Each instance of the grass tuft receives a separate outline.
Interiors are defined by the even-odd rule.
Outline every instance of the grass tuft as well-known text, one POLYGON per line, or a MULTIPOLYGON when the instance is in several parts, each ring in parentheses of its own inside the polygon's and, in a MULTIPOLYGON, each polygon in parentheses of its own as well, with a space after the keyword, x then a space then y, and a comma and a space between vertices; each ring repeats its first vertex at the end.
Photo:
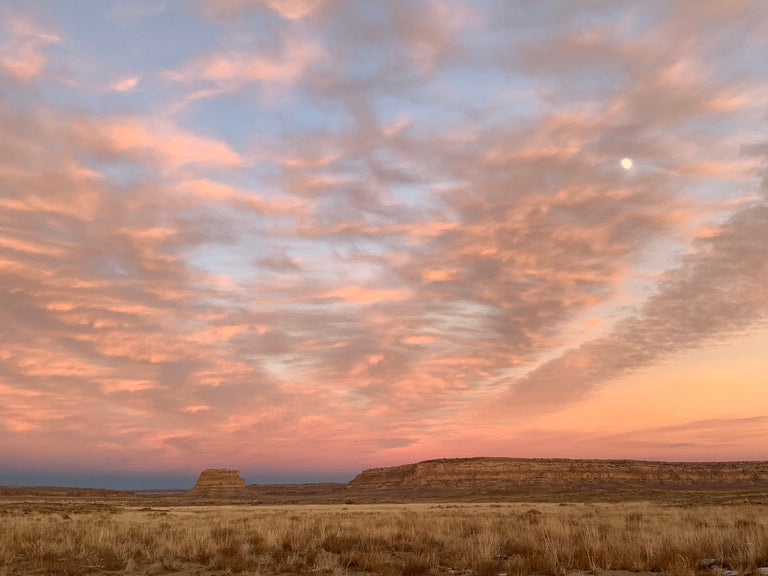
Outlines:
POLYGON ((607 570, 648 571, 675 576, 715 576, 727 568, 743 574, 759 574, 758 568, 768 566, 768 503, 674 506, 650 503, 537 504, 435 504, 327 506, 199 506, 107 509, 101 505, 80 502, 63 516, 58 505, 0 501, 0 576, 29 573, 51 576, 76 576, 99 573, 210 572, 230 574, 375 574, 385 576, 439 576, 450 574, 480 576, 526 576, 537 575, 562 576, 577 571, 595 573, 607 570))

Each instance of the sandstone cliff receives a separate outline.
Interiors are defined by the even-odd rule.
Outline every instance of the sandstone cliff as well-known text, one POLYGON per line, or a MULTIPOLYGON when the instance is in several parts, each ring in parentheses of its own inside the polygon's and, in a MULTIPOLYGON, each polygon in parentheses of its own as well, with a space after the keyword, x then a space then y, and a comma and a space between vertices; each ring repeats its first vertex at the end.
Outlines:
POLYGON ((399 466, 365 470, 349 483, 350 488, 379 490, 406 489, 464 490, 495 490, 561 488, 634 488, 697 489, 726 488, 768 488, 768 462, 747 462, 679 463, 621 460, 516 459, 512 458, 468 458, 433 460, 399 466))
POLYGON ((245 486, 245 480, 239 476, 239 470, 223 469, 206 469, 201 473, 195 486, 202 487, 228 487, 245 486))
POLYGON ((239 476, 239 470, 221 469, 206 469, 200 475, 196 484, 187 494, 198 496, 229 496, 234 495, 245 487, 245 480, 239 476))
POLYGON ((189 496, 215 499, 248 500, 267 503, 408 501, 459 498, 485 499, 548 498, 591 498, 599 500, 607 498, 656 498, 660 494, 709 494, 715 502, 717 494, 756 494, 768 491, 768 462, 694 462, 682 463, 624 460, 521 459, 512 458, 466 458, 432 460, 398 466, 365 470, 347 484, 247 485, 236 470, 206 470, 201 474, 196 486, 185 494, 189 496))

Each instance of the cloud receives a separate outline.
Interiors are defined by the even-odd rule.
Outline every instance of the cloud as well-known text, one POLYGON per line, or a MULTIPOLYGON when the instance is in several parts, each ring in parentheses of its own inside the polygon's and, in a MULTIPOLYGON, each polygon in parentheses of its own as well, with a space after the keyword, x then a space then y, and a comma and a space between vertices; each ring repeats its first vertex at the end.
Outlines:
POLYGON ((179 167, 190 164, 199 164, 224 167, 234 167, 243 164, 243 159, 226 143, 180 129, 168 121, 160 120, 148 120, 136 117, 115 117, 95 122, 85 119, 73 125, 73 136, 90 152, 100 157, 117 157, 156 158, 169 167, 179 167))
MULTIPOLYGON (((665 426, 642 426, 626 431, 616 432, 608 430, 596 423, 593 429, 565 424, 554 429, 542 427, 516 426, 483 423, 461 431, 448 431, 427 441, 434 452, 449 457, 464 457, 476 455, 478 445, 491 454, 511 453, 518 457, 545 458, 586 458, 679 461, 725 461, 762 459, 759 440, 765 435, 768 421, 764 415, 744 417, 722 417, 682 421, 665 426)), ((417 459, 419 447, 395 451, 390 457, 392 465, 417 459)))
POLYGON ((308 16, 319 7, 324 4, 328 4, 328 0, 212 0, 204 3, 203 6, 207 12, 219 15, 230 15, 240 13, 257 8, 268 9, 278 14, 282 17, 291 20, 297 20, 308 16))
POLYGON ((118 92, 133 92, 138 84, 139 82, 139 77, 134 76, 121 79, 115 82, 110 86, 110 90, 118 92))
POLYGON ((216 89, 196 89, 194 99, 213 97, 236 90, 250 84, 257 84, 266 90, 286 87, 301 80, 309 65, 322 55, 318 47, 309 41, 289 37, 282 40, 282 49, 278 51, 261 51, 257 49, 217 51, 208 55, 192 59, 177 69, 165 71, 162 75, 168 80, 188 85, 214 86, 216 89))
POLYGON ((508 404, 532 406, 542 409, 551 409, 580 400, 599 387, 620 376, 652 365, 662 359, 714 340, 726 339, 740 332, 761 326, 768 315, 768 266, 768 204, 761 202, 738 211, 726 221, 716 233, 697 239, 695 251, 686 258, 682 267, 666 272, 659 282, 657 292, 648 299, 635 314, 617 324, 613 331, 604 337, 587 342, 540 366, 524 377, 512 383, 507 400, 508 404))
POLYGON ((47 63, 47 58, 45 54, 45 48, 50 45, 58 44, 61 40, 58 35, 41 26, 31 15, 18 14, 6 17, 3 21, 3 27, 7 35, 6 40, 0 46, 0 63, 4 72, 19 81, 26 82, 44 73, 47 63))
POLYGON ((374 21, 367 12, 372 8, 355 9, 347 2, 315 0, 218 0, 203 4, 204 12, 215 16, 241 14, 253 10, 268 10, 279 14, 289 21, 316 20, 322 24, 313 28, 293 27, 271 31, 272 40, 267 51, 262 47, 250 47, 246 50, 218 50, 165 73, 166 78, 183 83, 205 82, 228 86, 230 91, 255 82, 265 89, 271 84, 283 88, 290 83, 297 83, 312 93, 314 98, 335 98, 344 92, 352 101, 355 95, 374 86, 395 88, 421 81, 430 76, 440 65, 465 61, 463 34, 480 26, 483 17, 467 3, 445 2, 437 0, 414 2, 391 1, 372 10, 378 17, 374 21))
POLYGON ((276 218, 289 216, 302 217, 308 214, 309 210, 301 203, 289 198, 266 200, 254 191, 243 190, 205 179, 197 179, 195 180, 186 180, 178 183, 177 189, 186 195, 209 201, 215 204, 229 204, 238 208, 245 208, 259 214, 271 216, 276 218))
MULTIPOLYGON (((525 121, 485 124, 483 114, 473 115, 474 125, 462 124, 421 133, 411 127, 388 133, 372 107, 374 99, 393 90, 383 73, 367 95, 345 100, 354 123, 344 132, 303 134, 302 147, 335 152, 323 163, 284 163, 281 184, 299 195, 313 195, 321 208, 296 231, 303 239, 358 244, 377 242, 375 254, 353 249, 349 258, 372 268, 367 280, 410 295, 397 303, 373 298, 359 311, 361 324, 338 329, 326 316, 307 316, 307 323, 323 324, 330 341, 349 344, 303 351, 312 367, 328 366, 328 378, 358 388, 361 405, 374 406, 385 399, 400 415, 431 404, 449 410, 477 390, 498 386, 507 371, 535 365, 536 358, 584 339, 572 328, 582 315, 606 305, 625 306, 638 298, 622 293, 633 269, 648 259, 648 248, 671 239, 683 239, 718 208, 685 193, 717 173, 744 185, 754 178, 755 163, 731 164, 737 149, 721 145, 719 134, 709 129, 736 110, 719 104, 728 93, 750 94, 753 85, 746 81, 736 85, 720 76, 718 68, 704 69, 698 44, 667 66, 658 66, 651 42, 627 38, 628 49, 609 49, 624 39, 605 28, 600 30, 610 42, 585 39, 595 45, 587 53, 567 52, 577 62, 593 61, 609 70, 632 70, 637 74, 627 83, 618 72, 614 81, 575 95, 575 101, 600 102, 596 108, 562 107, 560 101, 545 101, 543 113, 525 121), (448 182, 422 206, 395 201, 388 192, 398 185, 436 187, 434 182, 448 182), (443 336, 415 352, 394 343, 410 344, 422 331, 443 336), (637 172, 629 176, 618 169, 618 161, 625 153, 637 158, 637 172), (707 156, 706 169, 691 169, 690 158, 707 156), (419 232, 433 226, 437 231, 426 236, 419 232)), ((544 366, 516 384, 511 399, 545 407, 583 397, 578 385, 570 388, 564 383, 571 374, 588 382, 593 368, 607 349, 584 343, 584 351, 544 366)), ((544 44, 540 54, 529 50, 527 60, 514 64, 543 78, 555 73, 542 58, 563 39, 526 38, 530 46, 544 44)), ((638 354, 632 350, 621 352, 614 374, 656 360, 659 348, 638 354)), ((683 347, 704 341, 691 321, 676 333, 683 347)), ((736 98, 739 113, 756 113, 760 99, 736 98)), ((339 96, 348 85, 324 86, 323 96, 339 96)), ((671 47, 672 36, 664 36, 662 50, 671 47)), ((643 328, 636 327, 626 339, 636 339, 643 328)), ((706 282, 697 280, 691 290, 704 288, 706 282)), ((720 326, 712 334, 732 334, 720 326)))
MULTIPOLYGON (((523 13, 507 3, 392 2, 359 4, 340 1, 311 3, 207 2, 203 13, 237 17, 212 20, 178 6, 190 42, 159 58, 130 63, 142 78, 141 98, 101 98, 87 87, 134 91, 140 80, 97 69, 95 79, 55 93, 11 82, 0 103, 0 320, 4 339, 0 351, 0 425, 11 439, 0 448, 4 460, 103 457, 109 466, 141 466, 148 461, 195 469, 202 454, 286 467, 322 466, 335 457, 346 468, 397 456, 427 457, 452 448, 441 437, 504 450, 506 440, 525 433, 518 423, 490 424, 522 405, 530 416, 588 399, 590 392, 677 354, 751 329, 765 318, 767 204, 759 181, 764 169, 764 73, 753 66, 759 45, 759 3, 743 3, 740 10, 686 2, 616 10, 596 4, 587 19, 583 3, 541 2, 523 13), (621 170, 622 157, 634 159, 633 171, 621 170), (226 93, 226 102, 201 102, 226 93)), ((41 33, 32 24, 1 52, 10 57, 29 41, 44 59, 41 33)), ((123 14, 143 35, 166 31, 164 17, 148 22, 123 14)), ((599 436, 606 447, 639 442, 640 432, 630 438, 599 436)), ((674 431, 658 430, 654 435, 663 454, 676 453, 663 439, 674 431)), ((570 433, 554 431, 550 449, 570 433)), ((693 445, 714 435, 690 433, 693 445)), ((29 79, 45 74, 44 61, 29 79)), ((80 41, 98 54, 88 35, 80 41)))
POLYGON ((463 33, 478 26, 481 19, 478 12, 473 11, 470 4, 433 0, 421 4, 411 13, 406 4, 402 4, 391 13, 397 39, 402 41, 410 52, 411 64, 419 70, 430 71, 443 62, 449 61, 461 51, 460 38, 463 33))

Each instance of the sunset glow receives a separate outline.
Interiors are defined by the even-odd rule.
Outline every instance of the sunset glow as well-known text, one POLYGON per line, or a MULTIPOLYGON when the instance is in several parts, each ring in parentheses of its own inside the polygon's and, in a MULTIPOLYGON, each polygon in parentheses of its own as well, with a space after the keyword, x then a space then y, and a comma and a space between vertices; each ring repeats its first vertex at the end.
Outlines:
POLYGON ((768 32, 768 2, 701 0, 607 2, 480 0, 112 0, 82 3, 8 0, 0 12, 0 484, 183 485, 204 468, 237 467, 247 481, 347 480, 363 468, 445 457, 484 456, 713 460, 768 459, 768 32))

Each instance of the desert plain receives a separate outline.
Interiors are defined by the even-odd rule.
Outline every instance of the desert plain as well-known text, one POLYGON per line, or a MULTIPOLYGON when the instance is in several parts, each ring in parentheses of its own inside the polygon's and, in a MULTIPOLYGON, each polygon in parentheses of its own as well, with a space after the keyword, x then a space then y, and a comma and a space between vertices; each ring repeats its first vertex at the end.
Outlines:
POLYGON ((212 471, 187 492, 127 492, 60 488, 0 487, 0 576, 28 574, 74 576, 93 574, 145 575, 304 574, 310 575, 499 576, 654 573, 674 576, 768 574, 768 488, 763 475, 764 462, 698 465, 595 461, 484 459, 434 461, 399 467, 366 471, 347 484, 243 485, 235 471, 212 471), (728 471, 714 478, 712 465, 728 471), (515 483, 503 479, 510 474, 517 475, 515 483))

